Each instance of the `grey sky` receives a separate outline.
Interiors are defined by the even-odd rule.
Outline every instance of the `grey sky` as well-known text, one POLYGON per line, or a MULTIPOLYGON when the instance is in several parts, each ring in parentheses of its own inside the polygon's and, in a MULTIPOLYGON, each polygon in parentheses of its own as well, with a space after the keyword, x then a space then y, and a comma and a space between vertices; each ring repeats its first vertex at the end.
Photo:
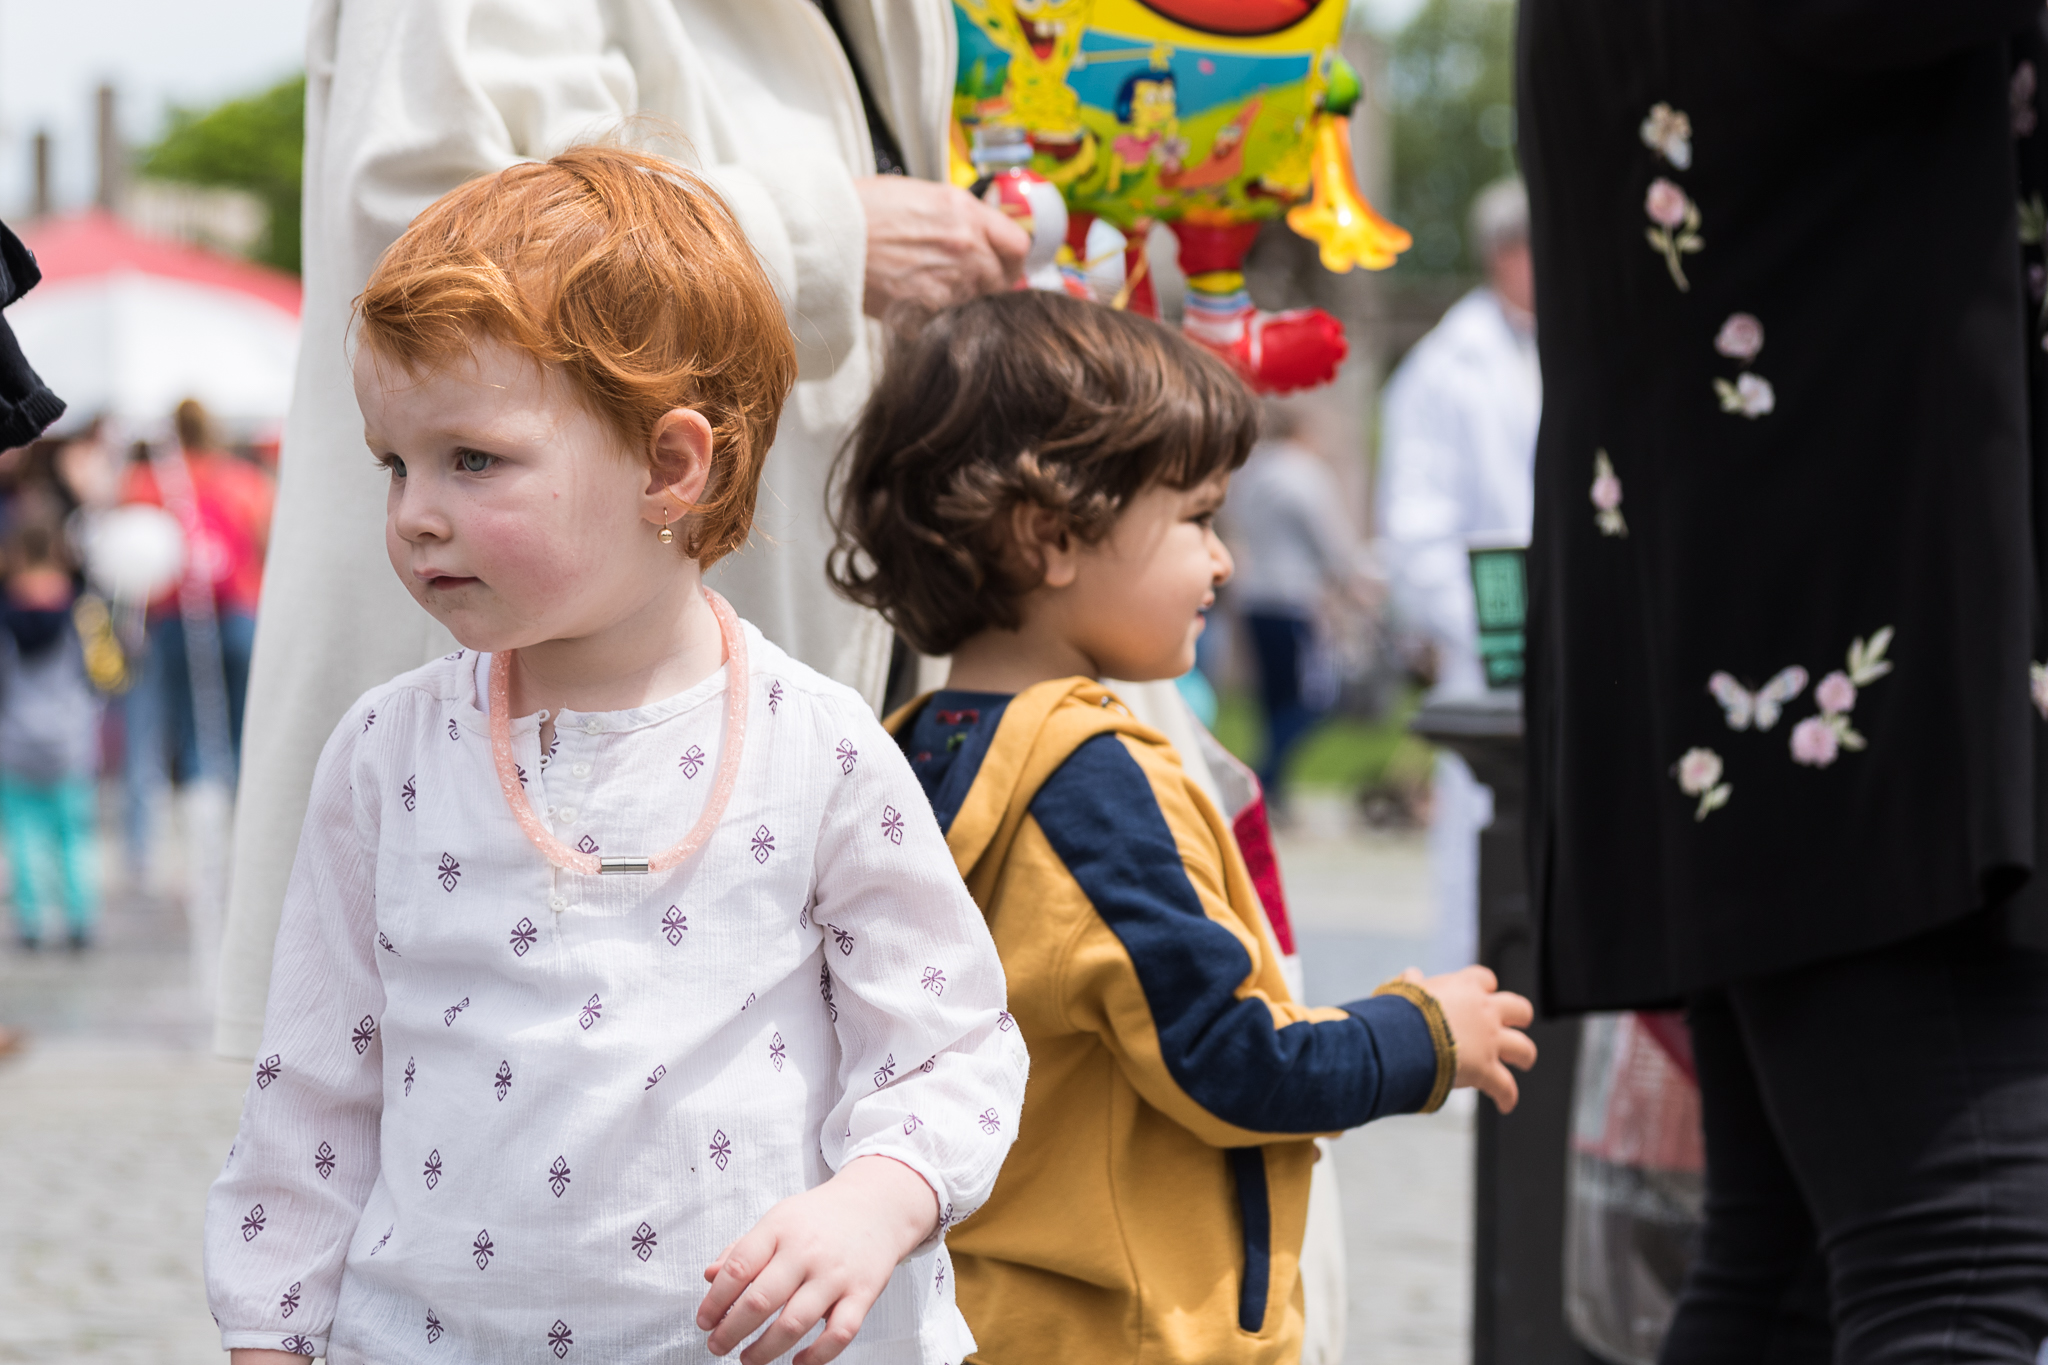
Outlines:
POLYGON ((93 90, 109 79, 121 90, 123 128, 132 142, 147 141, 159 133, 168 103, 201 104, 260 89, 303 66, 304 31, 311 0, 0 0, 0 214, 20 213, 31 194, 30 140, 38 126, 51 132, 56 166, 55 194, 59 208, 74 208, 90 200, 94 180, 92 133, 93 90))

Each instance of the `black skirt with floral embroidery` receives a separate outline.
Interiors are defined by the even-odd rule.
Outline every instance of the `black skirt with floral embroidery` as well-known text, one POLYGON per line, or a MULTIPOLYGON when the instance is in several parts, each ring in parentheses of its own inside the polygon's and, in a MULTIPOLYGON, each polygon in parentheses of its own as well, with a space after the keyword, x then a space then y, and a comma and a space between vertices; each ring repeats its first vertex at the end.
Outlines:
POLYGON ((2048 578, 2048 439, 2042 238, 2048 230, 2048 55, 2039 0, 1915 6, 1872 0, 1522 0, 1520 149, 1531 193, 1545 406, 1537 457, 1528 678, 1531 867, 1545 1009, 1557 1012, 1670 1003, 1698 989, 1898 941, 1982 910, 2016 943, 2048 943, 2048 578))

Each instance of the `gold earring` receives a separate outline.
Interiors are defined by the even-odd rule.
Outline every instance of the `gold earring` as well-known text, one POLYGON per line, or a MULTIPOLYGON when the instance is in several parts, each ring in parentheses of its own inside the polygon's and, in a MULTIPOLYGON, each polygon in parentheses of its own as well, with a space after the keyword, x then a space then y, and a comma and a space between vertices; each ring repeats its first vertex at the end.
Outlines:
POLYGON ((675 535, 668 524, 668 514, 665 508, 665 520, 658 533, 658 540, 665 545, 673 543, 675 535))

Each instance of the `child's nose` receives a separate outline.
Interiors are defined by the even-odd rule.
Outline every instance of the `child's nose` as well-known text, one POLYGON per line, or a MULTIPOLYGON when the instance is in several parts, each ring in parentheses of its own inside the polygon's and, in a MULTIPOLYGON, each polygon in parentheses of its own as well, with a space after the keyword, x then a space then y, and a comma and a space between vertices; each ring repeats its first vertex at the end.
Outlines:
POLYGON ((1218 587, 1227 582, 1234 574, 1234 561, 1226 545, 1212 532, 1210 533, 1212 558, 1214 566, 1214 582, 1218 587))

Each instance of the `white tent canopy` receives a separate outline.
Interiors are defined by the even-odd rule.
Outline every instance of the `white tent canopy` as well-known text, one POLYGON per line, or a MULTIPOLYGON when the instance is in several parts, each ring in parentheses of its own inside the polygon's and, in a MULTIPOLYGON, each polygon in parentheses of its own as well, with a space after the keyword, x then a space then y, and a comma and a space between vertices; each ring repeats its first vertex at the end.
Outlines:
POLYGON ((37 256, 44 281, 5 313, 29 362, 69 408, 57 430, 74 429, 99 416, 115 417, 132 430, 160 426, 180 400, 196 397, 227 428, 245 436, 275 431, 282 423, 290 400, 299 334, 299 284, 289 276, 177 243, 140 236, 111 216, 96 212, 34 225, 21 235, 37 256))

